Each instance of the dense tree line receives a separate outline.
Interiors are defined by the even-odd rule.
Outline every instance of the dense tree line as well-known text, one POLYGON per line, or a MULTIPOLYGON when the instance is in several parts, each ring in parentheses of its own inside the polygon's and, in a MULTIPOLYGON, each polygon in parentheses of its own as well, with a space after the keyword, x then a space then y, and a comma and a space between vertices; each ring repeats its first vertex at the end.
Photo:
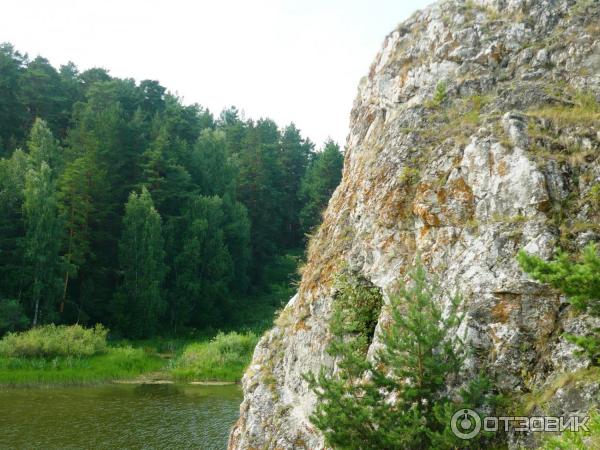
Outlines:
POLYGON ((42 57, 31 60, 7 44, 0 45, 0 312, 4 317, 4 329, 51 322, 104 323, 130 336, 139 337, 191 327, 219 326, 229 321, 233 310, 265 284, 263 267, 288 249, 302 247, 307 234, 320 222, 320 214, 341 177, 342 155, 338 146, 330 140, 321 151, 292 124, 281 129, 272 119, 245 120, 234 106, 216 118, 201 105, 185 105, 156 81, 114 78, 103 68, 80 72, 72 62, 57 70, 42 57))

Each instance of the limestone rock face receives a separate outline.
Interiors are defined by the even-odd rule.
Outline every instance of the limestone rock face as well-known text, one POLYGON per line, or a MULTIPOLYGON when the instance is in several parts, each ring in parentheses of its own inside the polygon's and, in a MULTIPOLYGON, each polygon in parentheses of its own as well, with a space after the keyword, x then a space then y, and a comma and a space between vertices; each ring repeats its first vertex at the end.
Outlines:
MULTIPOLYGON (((324 446, 322 437, 308 420, 315 401, 301 375, 309 371, 332 370, 335 363, 326 352, 333 279, 342 266, 348 266, 382 289, 385 297, 405 275, 419 253, 429 273, 437 277, 447 291, 460 290, 468 312, 462 325, 474 354, 466 363, 465 374, 484 368, 493 374, 499 389, 516 397, 545 390, 562 373, 584 370, 589 363, 574 355, 573 347, 561 337, 563 331, 581 332, 595 325, 591 318, 576 314, 559 293, 526 277, 514 258, 520 248, 549 259, 558 245, 572 251, 599 237, 600 199, 592 194, 600 181, 600 109, 600 2, 589 0, 445 0, 417 13, 388 35, 367 76, 361 80, 351 116, 343 179, 330 201, 322 224, 311 241, 299 291, 281 313, 274 327, 259 342, 252 362, 243 379, 244 398, 240 418, 230 436, 229 449, 318 449, 324 446)), ((578 387, 579 397, 562 385, 537 407, 558 414, 582 410, 598 400, 598 386, 578 387)))

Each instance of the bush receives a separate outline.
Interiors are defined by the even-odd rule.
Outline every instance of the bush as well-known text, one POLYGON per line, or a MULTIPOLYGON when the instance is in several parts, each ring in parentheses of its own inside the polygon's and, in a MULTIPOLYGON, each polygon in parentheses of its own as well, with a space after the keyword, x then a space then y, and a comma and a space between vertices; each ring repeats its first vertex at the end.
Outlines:
POLYGON ((447 84, 445 80, 440 80, 437 84, 434 94, 432 99, 426 102, 426 106, 433 109, 437 108, 446 100, 447 96, 447 84))
POLYGON ((238 381, 241 377, 252 356, 253 351, 258 339, 254 333, 242 334, 234 332, 228 334, 220 333, 210 342, 189 344, 175 363, 173 374, 175 378, 208 381, 238 381))
POLYGON ((79 325, 65 326, 57 326, 52 324, 34 328, 24 332, 7 334, 0 342, 0 355, 8 357, 25 357, 30 358, 35 357, 50 358, 58 356, 89 356, 105 352, 107 347, 106 339, 108 330, 101 325, 97 325, 93 328, 85 329, 79 325))

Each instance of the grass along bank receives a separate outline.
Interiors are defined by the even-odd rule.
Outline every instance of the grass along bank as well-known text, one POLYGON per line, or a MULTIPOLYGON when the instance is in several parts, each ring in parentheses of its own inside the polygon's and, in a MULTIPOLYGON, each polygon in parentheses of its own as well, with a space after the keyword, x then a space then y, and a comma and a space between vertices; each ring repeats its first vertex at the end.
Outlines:
POLYGON ((258 338, 254 333, 219 333, 216 337, 198 342, 187 340, 154 339, 150 341, 123 341, 112 343, 106 341, 107 330, 101 327, 86 329, 78 325, 68 326, 47 325, 20 333, 10 333, 0 340, 0 386, 75 385, 130 380, 144 382, 148 380, 144 375, 152 374, 152 380, 175 381, 238 382, 250 360, 258 338))
POLYGON ((224 381, 235 382, 240 380, 246 367, 250 363, 258 338, 255 334, 250 332, 243 334, 235 332, 226 334, 220 333, 213 339, 207 342, 194 343, 187 345, 181 354, 173 363, 170 372, 173 378, 180 381, 224 381))
POLYGON ((38 327, 19 333, 9 333, 0 340, 0 385, 8 386, 29 385, 63 385, 95 383, 134 377, 145 372, 159 369, 165 364, 159 356, 131 346, 110 347, 107 342, 108 330, 100 325, 87 329, 78 325, 64 326, 47 325, 38 327))
POLYGON ((0 357, 0 386, 39 385, 77 385, 98 383, 133 378, 147 372, 159 370, 164 367, 165 362, 158 356, 146 353, 143 349, 130 347, 108 347, 105 353, 91 356, 57 356, 52 358, 0 357))

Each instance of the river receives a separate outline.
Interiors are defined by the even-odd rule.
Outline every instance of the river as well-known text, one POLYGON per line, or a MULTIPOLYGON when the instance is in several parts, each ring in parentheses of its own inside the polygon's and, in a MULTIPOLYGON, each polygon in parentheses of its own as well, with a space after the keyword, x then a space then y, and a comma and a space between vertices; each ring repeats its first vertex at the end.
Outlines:
POLYGON ((238 416, 242 395, 239 386, 151 385, 103 385, 89 387, 0 389, 0 449, 171 449, 221 450, 226 448, 229 430, 238 416))

